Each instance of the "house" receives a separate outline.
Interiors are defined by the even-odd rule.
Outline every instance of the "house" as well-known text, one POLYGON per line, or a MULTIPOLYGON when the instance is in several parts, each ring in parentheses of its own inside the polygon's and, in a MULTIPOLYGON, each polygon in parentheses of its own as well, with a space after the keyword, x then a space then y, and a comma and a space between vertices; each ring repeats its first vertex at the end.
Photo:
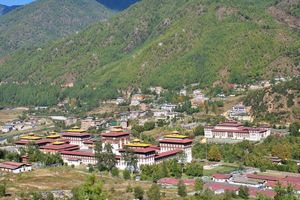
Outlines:
POLYGON ((164 104, 161 106, 161 110, 162 110, 170 112, 174 111, 177 106, 178 105, 170 104, 164 104))
POLYGON ((230 191, 236 194, 237 196, 238 194, 239 188, 240 187, 236 185, 232 185, 227 183, 209 182, 205 184, 204 187, 206 189, 212 190, 214 193, 215 194, 222 194, 226 191, 230 191))
POLYGON ((213 181, 218 182, 224 183, 222 182, 228 182, 232 177, 232 175, 230 174, 221 174, 217 173, 212 175, 213 179, 213 181))
POLYGON ((217 125, 214 127, 206 126, 204 129, 205 137, 208 138, 228 139, 237 140, 259 141, 266 138, 267 137, 271 134, 270 129, 271 128, 260 127, 262 128, 254 128, 244 127, 241 123, 234 121, 226 121, 228 122, 221 123, 217 125))
POLYGON ((2 172, 6 172, 18 174, 18 173, 27 172, 32 170, 32 166, 28 164, 15 162, 9 161, 5 161, 7 162, 0 162, 0 171, 2 172))
POLYGON ((187 96, 187 90, 185 89, 181 89, 179 93, 180 96, 187 96))
POLYGON ((118 97, 116 100, 116 104, 118 105, 122 104, 126 102, 124 98, 122 97, 118 97))

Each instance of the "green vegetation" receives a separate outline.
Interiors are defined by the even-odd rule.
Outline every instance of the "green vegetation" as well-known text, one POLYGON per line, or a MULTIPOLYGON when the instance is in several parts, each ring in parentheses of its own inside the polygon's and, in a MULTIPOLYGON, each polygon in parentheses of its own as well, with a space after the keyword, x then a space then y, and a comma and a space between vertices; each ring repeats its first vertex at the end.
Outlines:
POLYGON ((296 77, 289 81, 274 85, 270 88, 267 88, 262 90, 250 92, 244 99, 244 104, 248 106, 252 106, 252 112, 257 121, 262 120, 268 121, 272 123, 283 122, 290 122, 299 120, 300 111, 299 108, 298 103, 300 99, 300 77, 296 77), (272 108, 269 106, 272 105, 272 108))
POLYGON ((43 43, 67 36, 83 29, 93 23, 108 18, 112 13, 107 9, 95 0, 84 0, 80 2, 73 0, 41 0, 16 9, 0 18, 0 57, 16 49, 35 46, 36 48, 43 43))
POLYGON ((142 187, 141 186, 137 186, 133 189, 134 193, 134 197, 139 200, 142 200, 144 195, 144 191, 142 187))
MULTIPOLYGON (((193 154, 194 158, 200 159, 204 159, 206 156, 206 148, 210 149, 217 147, 222 158, 225 162, 238 163, 242 167, 243 165, 247 166, 251 166, 259 168, 263 171, 267 169, 283 171, 294 172, 300 172, 300 169, 296 162, 293 159, 299 160, 300 156, 299 145, 300 141, 300 137, 290 136, 283 137, 279 136, 270 136, 261 143, 253 143, 248 141, 244 141, 240 143, 234 144, 218 144, 220 145, 208 144, 207 146, 202 144, 195 144, 193 148, 193 154), (282 165, 273 164, 270 158, 272 156, 279 157, 282 161, 282 165)), ((204 172, 205 176, 207 173, 205 170, 204 172)))
POLYGON ((147 192, 147 196, 149 200, 160 200, 161 198, 160 190, 160 186, 154 183, 155 184, 152 184, 150 188, 147 192))
POLYGON ((52 104, 65 98, 75 99, 78 104, 86 109, 96 106, 101 99, 113 98, 119 96, 118 91, 139 88, 144 89, 150 86, 158 85, 170 89, 177 89, 187 84, 198 82, 203 87, 210 87, 214 83, 215 87, 227 87, 227 82, 242 83, 247 83, 277 75, 277 71, 270 70, 273 62, 282 57, 296 62, 300 45, 299 36, 284 25, 276 21, 268 12, 268 8, 276 3, 276 0, 267 0, 263 1, 253 0, 248 1, 232 0, 165 0, 154 3, 150 0, 144 0, 107 21, 91 26, 82 32, 44 46, 39 50, 32 48, 21 50, 10 56, 0 67, 0 80, 8 82, 0 86, 2 91, 7 91, 7 95, 0 94, 0 104, 25 104, 22 99, 33 99, 30 103, 35 104, 52 104), (30 91, 34 91, 34 97, 30 94, 23 94, 22 98, 16 98, 19 94, 13 91, 21 91, 21 88, 26 88, 30 91), (60 88, 61 84, 74 82, 74 88, 60 88), (52 84, 52 89, 47 94, 43 95, 46 90, 41 88, 48 84, 52 84), (11 86, 13 81, 17 82, 13 90, 11 86), (46 100, 48 95, 52 97, 50 103, 46 100))
POLYGON ((178 187, 178 192, 177 193, 180 197, 184 197, 187 196, 186 186, 185 185, 183 181, 181 180, 180 180, 177 187, 178 187))
POLYGON ((73 195, 73 199, 76 200, 88 199, 91 200, 103 200, 107 199, 107 195, 103 190, 103 182, 99 180, 98 179, 95 174, 91 174, 86 180, 85 183, 80 186, 73 189, 72 191, 73 195))
POLYGON ((6 194, 6 188, 5 184, 0 184, 0 198, 5 196, 6 194))

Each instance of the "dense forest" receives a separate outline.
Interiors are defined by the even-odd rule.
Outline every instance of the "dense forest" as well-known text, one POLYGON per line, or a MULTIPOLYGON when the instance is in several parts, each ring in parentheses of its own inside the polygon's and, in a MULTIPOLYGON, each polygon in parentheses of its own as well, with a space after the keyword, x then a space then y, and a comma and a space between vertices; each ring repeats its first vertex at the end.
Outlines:
MULTIPOLYGON (((131 91, 135 88, 145 88, 158 85, 170 89, 178 88, 191 83, 200 83, 201 87, 226 87, 227 83, 249 83, 264 79, 270 79, 275 76, 280 75, 290 76, 297 74, 298 58, 300 44, 299 35, 282 23, 278 23, 277 18, 269 12, 269 8, 276 6, 281 9, 277 1, 273 0, 260 1, 254 0, 249 1, 185 0, 165 0, 156 2, 145 0, 134 5, 107 21, 96 24, 79 33, 61 40, 42 46, 38 50, 34 47, 20 50, 4 60, 0 66, 0 80, 6 83, 1 86, 6 92, 13 82, 17 83, 15 87, 30 87, 35 84, 40 85, 52 84, 55 96, 62 97, 66 96, 80 101, 82 105, 94 106, 99 100, 118 96, 119 91, 131 91), (74 88, 60 88, 63 84, 74 83, 74 88)), ((11 98, 9 102, 3 102, 21 104, 19 98, 11 98)), ((40 97, 43 91, 33 89, 40 97)), ((33 104, 37 104, 41 101, 37 99, 33 104)))

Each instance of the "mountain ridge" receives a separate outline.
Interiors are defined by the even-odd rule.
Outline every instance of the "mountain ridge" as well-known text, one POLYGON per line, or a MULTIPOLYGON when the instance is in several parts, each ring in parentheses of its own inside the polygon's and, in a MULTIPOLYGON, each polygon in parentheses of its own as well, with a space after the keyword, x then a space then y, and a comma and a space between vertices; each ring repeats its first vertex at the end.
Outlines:
POLYGON ((67 36, 83 29, 91 24, 100 20, 104 20, 111 16, 111 11, 106 8, 95 0, 84 0, 79 3, 77 0, 39 0, 21 7, 10 12, 0 18, 0 57, 22 47, 34 45, 35 46, 49 41, 67 36))
MULTIPOLYGON (((242 2, 237 0, 232 1, 184 0, 165 0, 158 2, 144 0, 105 22, 98 23, 77 34, 45 46, 41 49, 29 48, 12 55, 0 67, 0 79, 7 84, 1 87, 9 89, 9 83, 16 82, 30 88, 33 84, 42 85, 52 85, 57 99, 54 103, 65 98, 75 98, 88 105, 96 105, 99 100, 116 97, 125 91, 132 91, 136 88, 145 89, 150 86, 160 86, 170 89, 178 89, 187 84, 198 82, 203 87, 226 87, 227 83, 249 83, 264 79, 270 79, 275 76, 299 74, 299 35, 284 24, 280 23, 269 13, 268 9, 276 4, 276 0, 242 2), (73 87, 64 87, 64 85, 73 85, 73 87)), ((1 102, 8 102, 2 98, 1 102)))
POLYGON ((13 10, 18 8, 22 6, 17 5, 9 6, 8 6, 0 4, 0 16, 4 15, 12 11, 13 10))

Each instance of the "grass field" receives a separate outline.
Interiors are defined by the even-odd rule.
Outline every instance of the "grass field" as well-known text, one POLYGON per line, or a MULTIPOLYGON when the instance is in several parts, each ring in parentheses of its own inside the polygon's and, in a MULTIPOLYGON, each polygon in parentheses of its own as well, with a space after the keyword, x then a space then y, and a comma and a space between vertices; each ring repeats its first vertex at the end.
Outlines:
MULTIPOLYGON (((20 174, 8 174, 4 176, 2 181, 0 177, 0 182, 5 182, 7 186, 7 192, 12 196, 5 198, 5 200, 11 200, 15 199, 16 195, 25 192, 30 192, 35 191, 44 192, 54 190, 70 190, 75 187, 83 183, 86 178, 89 174, 86 168, 57 167, 56 168, 52 168, 36 169, 31 172, 20 174)), ((112 177, 107 174, 102 174, 97 176, 105 182, 104 189, 108 192, 110 200, 116 200, 133 199, 133 194, 125 192, 129 184, 132 188, 138 185, 142 187, 146 191, 149 189, 152 183, 151 182, 141 181, 137 182, 132 180, 126 181, 124 179, 116 177, 112 177)), ((161 192, 165 194, 164 200, 170 200, 177 199, 177 189, 162 189, 161 192)), ((191 192, 194 188, 188 188, 188 191, 191 192)))
POLYGON ((3 123, 8 122, 19 118, 17 117, 22 114, 22 112, 26 109, 16 109, 6 110, 2 109, 4 110, 0 110, 0 124, 3 123))
POLYGON ((203 172, 204 176, 210 176, 215 173, 229 173, 237 169, 236 167, 230 166, 219 166, 215 168, 210 170, 204 170, 203 172))

